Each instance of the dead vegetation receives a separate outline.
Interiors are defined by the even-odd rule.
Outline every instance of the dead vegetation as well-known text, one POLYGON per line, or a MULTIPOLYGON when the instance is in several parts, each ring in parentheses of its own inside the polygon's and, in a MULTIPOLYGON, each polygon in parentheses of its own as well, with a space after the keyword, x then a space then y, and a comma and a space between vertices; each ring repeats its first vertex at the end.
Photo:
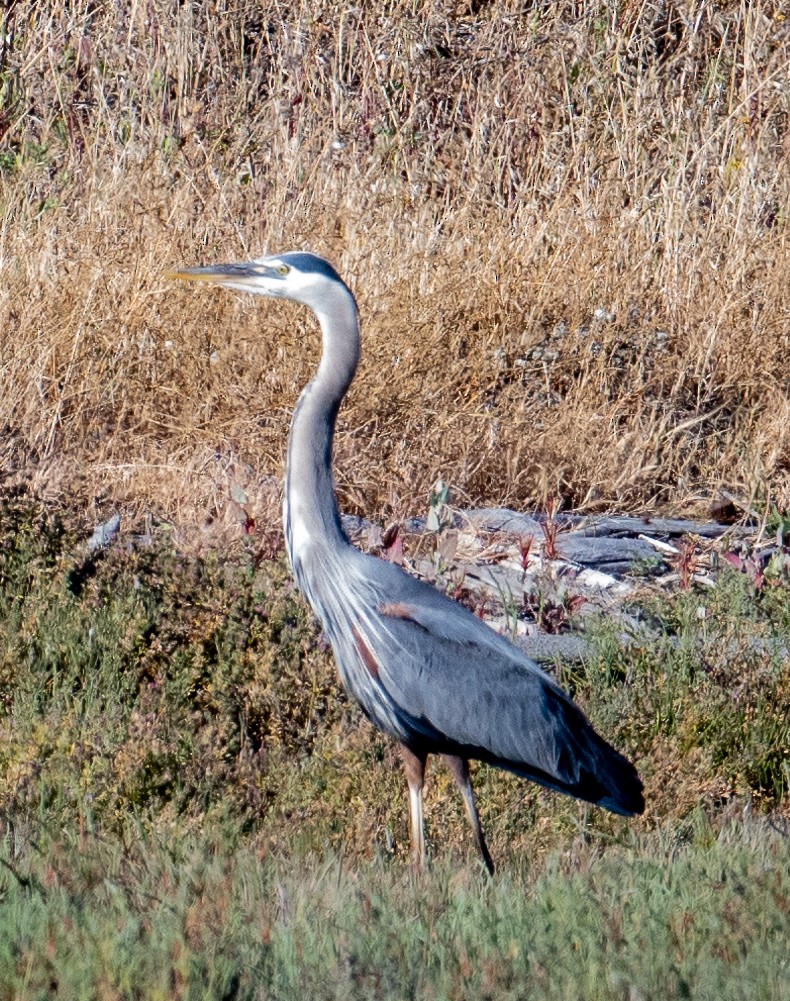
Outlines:
POLYGON ((358 294, 365 337, 363 366, 341 418, 337 467, 342 506, 375 518, 422 511, 432 483, 441 475, 459 498, 529 507, 557 494, 568 507, 694 507, 725 486, 749 502, 788 504, 788 170, 790 22, 774 3, 647 2, 636 5, 423 2, 349 6, 335 2, 72 3, 19 0, 3 11, 0 44, 0 423, 4 464, 50 491, 131 506, 199 526, 231 517, 236 469, 278 478, 290 411, 319 350, 310 317, 293 308, 168 285, 165 269, 302 246, 330 256, 358 294))

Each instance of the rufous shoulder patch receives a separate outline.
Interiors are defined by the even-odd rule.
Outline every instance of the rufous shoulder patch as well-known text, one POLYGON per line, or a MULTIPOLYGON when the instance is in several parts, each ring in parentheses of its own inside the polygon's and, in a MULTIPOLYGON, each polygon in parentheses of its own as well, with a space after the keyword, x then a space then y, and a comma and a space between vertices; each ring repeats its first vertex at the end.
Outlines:
POLYGON ((379 680, 379 671, 377 662, 372 652, 358 630, 354 627, 352 630, 356 647, 365 666, 371 676, 377 681, 379 680))
POLYGON ((377 611, 383 615, 395 618, 409 619, 414 618, 418 610, 416 606, 400 602, 393 603, 385 603, 378 606, 377 611))

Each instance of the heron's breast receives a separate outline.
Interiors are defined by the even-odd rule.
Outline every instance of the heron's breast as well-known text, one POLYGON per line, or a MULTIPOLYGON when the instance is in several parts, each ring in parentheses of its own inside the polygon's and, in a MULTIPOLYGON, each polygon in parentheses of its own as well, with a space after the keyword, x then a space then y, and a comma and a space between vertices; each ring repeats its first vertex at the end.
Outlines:
POLYGON ((358 703, 369 720, 378 728, 401 740, 407 739, 409 735, 403 724, 398 709, 384 686, 381 676, 381 666, 374 642, 367 636, 363 623, 347 621, 340 629, 328 629, 340 677, 344 686, 352 698, 358 703))

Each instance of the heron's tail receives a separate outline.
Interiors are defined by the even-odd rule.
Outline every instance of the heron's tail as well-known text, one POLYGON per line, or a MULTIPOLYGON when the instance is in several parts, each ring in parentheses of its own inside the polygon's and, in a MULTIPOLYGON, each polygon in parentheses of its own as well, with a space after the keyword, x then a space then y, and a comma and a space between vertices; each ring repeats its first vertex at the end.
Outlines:
POLYGON ((580 768, 577 779, 569 781, 522 763, 515 763, 480 754, 480 758, 553 790, 599 806, 619 815, 631 816, 643 813, 645 806, 642 782, 636 769, 628 760, 602 741, 608 751, 608 755, 600 755, 597 768, 591 769, 588 762, 580 768))
POLYGON ((623 816, 631 816, 643 813, 645 807, 643 784, 635 767, 624 757, 598 737, 607 753, 600 748, 594 767, 590 767, 593 763, 588 760, 578 769, 578 777, 569 781, 536 768, 491 757, 480 758, 553 790, 588 802, 623 816))
POLYGON ((601 745, 597 758, 597 767, 593 772, 582 769, 577 789, 567 789, 570 794, 605 808, 613 813, 630 816, 643 813, 645 807, 643 784, 635 767, 631 762, 595 734, 601 745))
POLYGON ((559 759, 556 774, 565 780, 559 787, 560 791, 600 806, 614 813, 627 816, 643 813, 645 806, 642 781, 634 765, 599 735, 579 707, 562 692, 558 692, 559 699, 563 704, 563 713, 567 736, 566 744, 559 751, 559 759))
POLYGON ((643 784, 634 765, 599 735, 583 713, 562 691, 552 687, 545 692, 550 705, 549 716, 555 721, 557 737, 552 756, 545 755, 540 766, 536 763, 507 761, 488 756, 486 760, 547 787, 602 807, 614 813, 626 816, 641 814, 645 807, 643 784))

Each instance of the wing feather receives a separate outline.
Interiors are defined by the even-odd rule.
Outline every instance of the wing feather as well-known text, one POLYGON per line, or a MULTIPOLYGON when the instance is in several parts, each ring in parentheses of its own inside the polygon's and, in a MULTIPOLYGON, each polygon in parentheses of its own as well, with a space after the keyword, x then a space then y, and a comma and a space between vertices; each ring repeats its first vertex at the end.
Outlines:
POLYGON ((383 626, 375 648, 381 683, 418 739, 429 740, 437 750, 485 760, 547 785, 624 813, 640 812, 643 806, 640 780, 633 766, 597 734, 582 712, 552 679, 516 647, 464 608, 431 587, 405 575, 406 582, 398 575, 397 600, 381 601, 376 608, 383 626))

